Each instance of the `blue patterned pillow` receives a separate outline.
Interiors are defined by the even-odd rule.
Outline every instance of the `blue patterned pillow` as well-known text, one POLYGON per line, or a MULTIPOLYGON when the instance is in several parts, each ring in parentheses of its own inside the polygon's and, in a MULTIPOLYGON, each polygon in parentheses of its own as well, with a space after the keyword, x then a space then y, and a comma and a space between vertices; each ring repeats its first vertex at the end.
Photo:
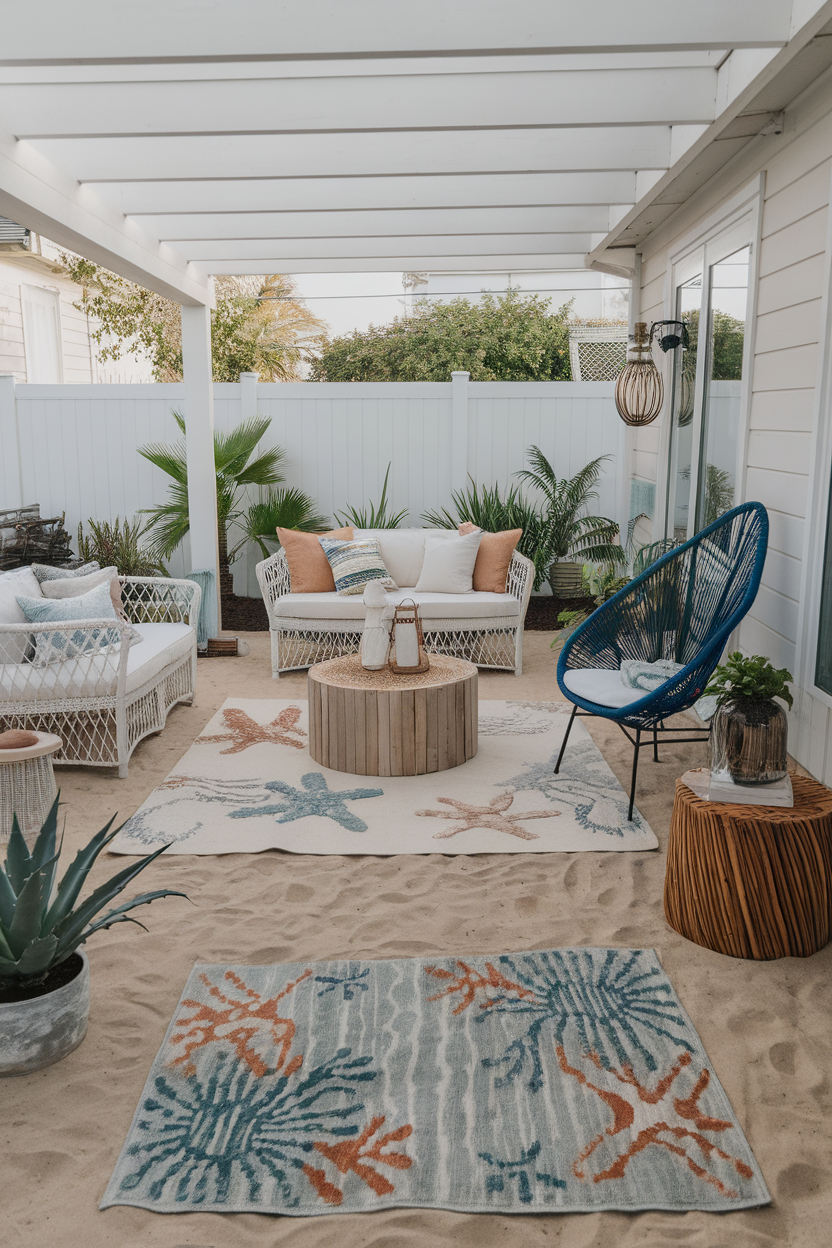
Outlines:
MULTIPOLYGON (((112 600, 109 582, 105 581, 85 594, 71 598, 55 599, 18 596, 16 600, 28 623, 82 624, 91 620, 118 620, 112 600)), ((39 666, 76 657, 80 654, 118 645, 122 639, 119 627, 94 629, 80 627, 74 632, 64 629, 60 631, 34 634, 35 648, 34 663, 39 666)))
POLYGON ((39 583, 50 580, 82 576, 98 570, 102 567, 98 561, 92 561, 72 569, 63 566, 58 567, 33 563, 31 569, 39 583))
POLYGON ((361 594, 370 581, 379 580, 385 589, 396 589, 397 585, 389 573, 382 559, 379 542, 374 539, 361 539, 350 541, 321 537, 319 541, 331 567, 337 592, 343 596, 361 594))

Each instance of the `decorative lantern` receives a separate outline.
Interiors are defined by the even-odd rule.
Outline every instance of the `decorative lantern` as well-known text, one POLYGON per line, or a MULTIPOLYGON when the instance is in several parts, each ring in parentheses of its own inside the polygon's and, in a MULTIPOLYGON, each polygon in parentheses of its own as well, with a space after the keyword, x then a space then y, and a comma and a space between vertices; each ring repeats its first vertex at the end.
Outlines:
POLYGON ((637 322, 635 326, 633 353, 616 381, 615 400, 618 412, 624 422, 632 426, 641 426, 649 424, 657 418, 663 405, 664 391, 663 381, 652 358, 650 346, 650 337, 646 322, 637 322))
POLYGON ((395 646, 395 659, 390 659, 390 668, 394 674, 410 675, 428 671, 430 664, 423 648, 424 642, 423 630, 418 608, 412 598, 396 606, 393 616, 391 634, 391 646, 395 646))

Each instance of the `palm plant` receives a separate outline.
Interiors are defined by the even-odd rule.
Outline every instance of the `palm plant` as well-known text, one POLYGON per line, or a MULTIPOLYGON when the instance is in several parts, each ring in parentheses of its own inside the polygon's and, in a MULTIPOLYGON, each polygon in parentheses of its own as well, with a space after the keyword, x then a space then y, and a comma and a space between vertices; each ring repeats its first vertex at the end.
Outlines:
POLYGON ((181 892, 165 889, 144 893, 113 909, 96 920, 95 916, 139 873, 169 847, 165 846, 123 869, 93 891, 84 902, 76 906, 82 887, 99 853, 114 839, 120 829, 111 830, 114 818, 80 850, 55 889, 55 879, 62 846, 57 844, 58 794, 30 852, 15 815, 4 866, 0 867, 0 980, 34 984, 70 956, 95 932, 121 922, 139 922, 126 916, 128 911, 165 896, 186 896, 181 892))
POLYGON ((369 509, 349 507, 342 513, 336 513, 336 517, 344 524, 353 526, 360 529, 393 529, 398 528, 402 520, 406 518, 408 514, 407 508, 397 512, 390 511, 387 495, 388 482, 391 465, 389 462, 383 484, 382 492, 378 505, 371 503, 369 509))
POLYGON ((249 541, 256 542, 265 558, 272 553, 266 543, 269 538, 273 544, 277 543, 276 528, 302 530, 308 532, 326 532, 330 526, 328 518, 314 511, 314 502, 308 495, 293 487, 281 489, 269 489, 264 497, 250 505, 237 522, 244 535, 229 553, 229 560, 233 561, 240 549, 249 541))
MULTIPOLYGON (((280 470, 286 453, 277 446, 252 458, 258 443, 272 423, 268 417, 255 417, 243 422, 227 433, 214 431, 214 452, 216 473, 220 587, 223 596, 233 593, 230 563, 250 536, 262 537, 265 514, 262 510, 251 516, 253 508, 270 508, 269 515, 280 516, 282 503, 294 522, 289 526, 316 532, 326 521, 316 513, 313 500, 298 491, 271 491, 267 497, 244 511, 241 504, 248 486, 271 488, 284 480, 280 470), (239 519, 247 536, 229 553, 228 528, 239 519)), ((145 530, 152 538, 151 550, 156 558, 169 558, 189 530, 187 458, 185 441, 186 429, 182 413, 172 411, 183 438, 174 445, 154 443, 139 448, 139 453, 173 479, 166 502, 144 511, 151 517, 145 530)))
POLYGON ((577 562, 609 563, 615 565, 625 562, 625 552, 618 542, 619 528, 615 521, 605 517, 581 514, 589 501, 597 497, 596 487, 601 471, 601 464, 610 456, 601 456, 591 461, 572 478, 558 478, 550 462, 537 445, 527 451, 532 468, 521 470, 517 475, 541 491, 546 499, 545 513, 548 529, 549 558, 555 560, 572 559, 577 562))

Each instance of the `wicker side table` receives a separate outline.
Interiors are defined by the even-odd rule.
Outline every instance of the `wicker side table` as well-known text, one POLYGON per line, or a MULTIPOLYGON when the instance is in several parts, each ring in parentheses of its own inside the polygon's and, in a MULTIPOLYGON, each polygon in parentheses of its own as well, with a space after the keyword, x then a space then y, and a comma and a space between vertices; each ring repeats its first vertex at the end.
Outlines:
POLYGON ((13 816, 16 812, 22 833, 29 845, 40 828, 57 794, 51 756, 61 748, 63 739, 53 734, 38 732, 31 734, 39 739, 37 744, 16 748, 0 748, 0 845, 6 844, 11 833, 13 816))
POLYGON ((692 942, 733 957, 766 960, 790 956, 809 957, 829 942, 832 922, 832 791, 812 779, 793 775, 794 808, 781 808, 701 801, 678 779, 668 849, 664 896, 664 913, 671 927, 692 942))

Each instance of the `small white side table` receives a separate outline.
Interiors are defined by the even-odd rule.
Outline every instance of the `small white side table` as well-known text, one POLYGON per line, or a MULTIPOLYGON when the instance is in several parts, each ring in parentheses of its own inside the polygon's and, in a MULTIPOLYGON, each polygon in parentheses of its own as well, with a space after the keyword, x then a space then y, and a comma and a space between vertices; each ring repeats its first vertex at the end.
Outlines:
POLYGON ((12 815, 16 812, 23 835, 30 847, 48 813, 57 793, 51 756, 63 746, 61 738, 53 734, 34 732, 39 742, 20 748, 2 748, 2 734, 0 734, 0 845, 7 844, 12 828, 12 815))

